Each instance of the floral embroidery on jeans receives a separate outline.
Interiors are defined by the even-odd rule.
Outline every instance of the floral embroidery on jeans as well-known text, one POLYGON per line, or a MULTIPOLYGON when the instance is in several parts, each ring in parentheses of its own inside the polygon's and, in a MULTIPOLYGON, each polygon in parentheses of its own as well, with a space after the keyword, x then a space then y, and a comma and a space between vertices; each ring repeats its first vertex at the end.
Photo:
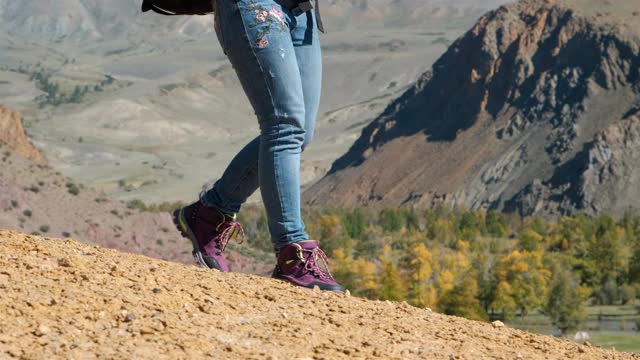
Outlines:
POLYGON ((272 5, 270 9, 264 5, 256 4, 254 0, 246 7, 247 13, 254 14, 254 22, 248 25, 252 29, 259 28, 255 36, 256 46, 261 49, 270 46, 267 37, 270 33, 272 28, 273 28, 281 32, 287 32, 288 28, 285 19, 285 15, 283 11, 275 5, 272 5))

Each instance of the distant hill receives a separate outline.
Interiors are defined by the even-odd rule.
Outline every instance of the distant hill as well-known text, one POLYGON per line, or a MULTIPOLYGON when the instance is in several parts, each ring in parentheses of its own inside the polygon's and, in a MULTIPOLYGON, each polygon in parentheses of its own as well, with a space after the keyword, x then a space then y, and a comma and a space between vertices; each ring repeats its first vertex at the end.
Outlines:
POLYGON ((23 0, 19 1, 7 0, 0 0, 0 28, 14 36, 40 42, 57 41, 87 41, 123 39, 128 36, 134 35, 144 28, 163 33, 173 32, 191 35, 212 31, 211 17, 154 17, 142 16, 140 10, 141 0, 114 0, 107 2, 96 0, 23 0))
MULTIPOLYGON (((0 29, 4 29, 7 33, 40 41, 61 40, 83 41, 110 40, 135 35, 152 29, 162 34, 175 33, 194 35, 213 31, 212 17, 168 17, 143 15, 140 11, 141 0, 112 0, 107 3, 97 0, 20 0, 0 0, 0 29)), ((484 11, 505 2, 505 0, 484 1, 479 5, 477 1, 469 0, 327 0, 322 3, 328 28, 336 29, 387 26, 391 27, 423 25, 426 21, 459 19, 470 16, 478 16, 484 11)))
POLYGON ((472 29, 456 41, 422 78, 363 131, 361 136, 347 153, 334 163, 329 174, 305 194, 308 202, 315 204, 348 205, 387 205, 414 204, 426 206, 460 204, 474 209, 489 208, 543 215, 610 212, 618 215, 630 208, 637 208, 640 195, 640 18, 636 0, 597 1, 583 0, 554 1, 526 0, 501 7, 483 16, 472 29))

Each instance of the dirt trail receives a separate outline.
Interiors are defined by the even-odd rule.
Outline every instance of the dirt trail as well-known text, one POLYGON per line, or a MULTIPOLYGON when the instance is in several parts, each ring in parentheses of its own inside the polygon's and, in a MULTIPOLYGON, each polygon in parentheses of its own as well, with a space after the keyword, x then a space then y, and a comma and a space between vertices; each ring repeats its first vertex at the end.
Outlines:
POLYGON ((237 274, 225 274, 78 243, 74 240, 49 239, 0 230, 0 359, 13 358, 38 359, 65 358, 82 359, 87 358, 220 359, 322 359, 351 358, 456 359, 640 359, 639 355, 612 352, 515 330, 438 314, 404 304, 366 300, 297 288, 269 279, 237 274))

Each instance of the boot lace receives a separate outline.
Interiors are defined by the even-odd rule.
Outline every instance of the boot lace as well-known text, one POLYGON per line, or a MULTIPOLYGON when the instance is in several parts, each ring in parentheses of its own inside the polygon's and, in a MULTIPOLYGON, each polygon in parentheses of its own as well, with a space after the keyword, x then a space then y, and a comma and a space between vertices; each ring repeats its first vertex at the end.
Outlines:
POLYGON ((320 248, 317 247, 313 249, 305 249, 299 250, 302 252, 305 259, 305 265, 304 269, 309 272, 315 277, 324 280, 334 280, 334 279, 329 269, 329 261, 326 255, 320 248), (318 262, 319 259, 322 263, 326 271, 322 269, 322 268, 318 262))
POLYGON ((218 231, 218 235, 214 239, 215 243, 218 250, 218 255, 222 254, 225 250, 227 246, 231 239, 240 237, 239 244, 243 243, 246 237, 244 230, 242 226, 235 218, 231 220, 227 219, 227 215, 225 215, 225 220, 221 223, 220 223, 216 229, 218 231))

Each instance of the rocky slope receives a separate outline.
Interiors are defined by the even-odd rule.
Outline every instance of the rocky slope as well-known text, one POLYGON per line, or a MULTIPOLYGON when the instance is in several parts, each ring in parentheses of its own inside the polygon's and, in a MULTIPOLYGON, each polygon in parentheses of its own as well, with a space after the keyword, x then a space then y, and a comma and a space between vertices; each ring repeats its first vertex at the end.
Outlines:
POLYGON ((462 204, 472 208, 490 208, 518 210, 523 214, 566 214, 582 211, 589 213, 604 211, 620 214, 640 196, 640 160, 634 155, 640 147, 637 129, 640 106, 640 18, 636 1, 614 0, 603 2, 592 0, 523 0, 484 15, 473 28, 456 42, 413 87, 393 103, 368 127, 347 154, 334 163, 330 174, 307 192, 308 202, 349 205, 376 204, 396 205, 410 203, 425 205, 462 204))
POLYGON ((31 144, 24 131, 20 114, 0 104, 0 146, 5 146, 5 151, 11 151, 21 156, 38 163, 46 163, 46 160, 43 154, 31 144))
MULTIPOLYGON (((39 160, 43 157, 30 143, 22 130, 20 119, 16 113, 0 105, 0 229, 9 229, 67 237, 73 236, 87 243, 145 255, 161 259, 188 263, 192 263, 191 247, 188 241, 182 238, 174 226, 169 213, 143 212, 131 207, 127 203, 110 199, 100 192, 87 188, 56 171, 49 165, 32 161, 28 158, 39 160), (6 137, 8 145, 2 143, 6 137)), ((236 271, 259 273, 268 273, 270 266, 232 252, 231 259, 236 271)))
POLYGON ((437 314, 403 304, 365 300, 298 288, 274 280, 236 274, 225 274, 81 244, 70 239, 64 240, 28 236, 0 230, 0 358, 48 359, 77 358, 121 358, 158 359, 193 358, 233 359, 284 358, 307 359, 367 358, 440 359, 639 359, 640 356, 609 351, 502 327, 437 314))

